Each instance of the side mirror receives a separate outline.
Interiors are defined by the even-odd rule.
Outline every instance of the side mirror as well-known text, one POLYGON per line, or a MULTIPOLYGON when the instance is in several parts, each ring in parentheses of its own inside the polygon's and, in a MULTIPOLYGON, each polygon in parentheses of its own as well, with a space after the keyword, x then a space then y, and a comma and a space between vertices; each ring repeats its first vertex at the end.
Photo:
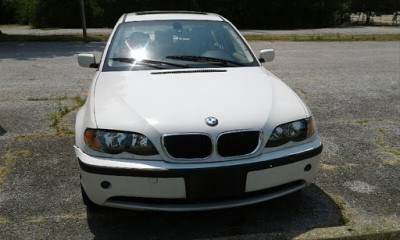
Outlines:
POLYGON ((98 68, 99 66, 100 65, 96 63, 96 60, 94 54, 79 54, 78 57, 78 63, 81 67, 94 68, 98 68))
POLYGON ((260 62, 269 62, 273 61, 275 57, 275 53, 274 49, 264 49, 260 51, 260 56, 259 58, 260 62))

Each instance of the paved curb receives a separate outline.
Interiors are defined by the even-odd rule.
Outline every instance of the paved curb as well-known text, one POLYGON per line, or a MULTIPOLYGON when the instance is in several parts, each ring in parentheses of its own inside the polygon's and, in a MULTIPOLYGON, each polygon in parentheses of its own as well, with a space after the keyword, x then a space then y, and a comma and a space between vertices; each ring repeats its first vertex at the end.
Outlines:
POLYGON ((375 226, 366 226, 362 227, 356 226, 357 227, 343 226, 340 227, 335 227, 314 229, 299 236, 294 238, 294 240, 317 240, 321 239, 332 240, 340 239, 359 240, 368 240, 383 239, 387 240, 391 239, 395 240, 400 239, 400 229, 395 230, 385 227, 380 226, 380 229, 375 226))
MULTIPOLYGON (((271 36, 296 36, 329 35, 333 35, 337 34, 344 35, 352 35, 356 36, 361 35, 394 35, 400 33, 400 26, 384 26, 380 27, 372 26, 356 26, 358 27, 336 28, 306 29, 294 30, 239 30, 244 35, 251 35, 262 36, 266 35, 271 36)), ((0 29, 4 34, 13 35, 35 35, 39 36, 58 35, 77 35, 82 34, 82 29, 51 29, 47 30, 39 29, 32 29, 28 26, 8 25, 0 25, 0 29)), ((88 35, 107 35, 111 34, 112 30, 111 28, 88 28, 87 31, 88 35)))

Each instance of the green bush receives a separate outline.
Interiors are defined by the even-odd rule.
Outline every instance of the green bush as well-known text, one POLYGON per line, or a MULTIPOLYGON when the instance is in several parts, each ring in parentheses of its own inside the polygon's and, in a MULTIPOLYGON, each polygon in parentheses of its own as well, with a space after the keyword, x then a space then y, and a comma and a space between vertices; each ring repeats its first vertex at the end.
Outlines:
MULTIPOLYGON (((30 23, 35 27, 42 28, 49 27, 72 28, 77 28, 81 27, 81 11, 79 3, 79 0, 73 0, 68 1, 62 0, 37 0, 36 10, 32 20, 30 23)), ((89 27, 101 27, 103 24, 103 18, 104 10, 99 7, 96 0, 85 0, 85 9, 87 25, 89 27)))
POLYGON ((336 24, 335 20, 337 19, 339 11, 342 7, 342 0, 305 0, 301 1, 291 0, 258 0, 238 2, 227 0, 206 0, 202 2, 201 10, 208 11, 216 10, 231 21, 240 28, 265 28, 272 29, 277 28, 281 29, 292 28, 309 28, 333 26, 336 24))
POLYGON ((16 23, 17 21, 16 16, 15 18, 16 12, 16 7, 14 1, 10 0, 0 0, 0 24, 5 24, 16 23))
MULTIPOLYGON (((186 10, 212 12, 218 13, 230 20, 239 28, 256 29, 287 29, 333 27, 348 21, 350 12, 384 12, 392 14, 400 8, 400 0, 384 0, 380 1, 370 0, 256 0, 249 1, 241 0, 126 0, 84 0, 85 6, 87 27, 112 27, 123 13, 153 10, 186 10)), ((29 24, 35 27, 42 28, 48 27, 75 28, 81 27, 80 5, 78 0, 0 0, 0 23, 14 23, 29 24)))
POLYGON ((113 27, 117 21, 124 13, 133 12, 143 11, 158 10, 197 10, 192 6, 196 4, 197 0, 135 0, 97 0, 99 8, 104 9, 104 19, 103 24, 104 26, 113 27))
POLYGON ((32 21, 35 19, 35 15, 37 10, 37 6, 38 0, 15 0, 15 1, 17 8, 17 16, 18 23, 23 24, 25 24, 32 25, 32 21))

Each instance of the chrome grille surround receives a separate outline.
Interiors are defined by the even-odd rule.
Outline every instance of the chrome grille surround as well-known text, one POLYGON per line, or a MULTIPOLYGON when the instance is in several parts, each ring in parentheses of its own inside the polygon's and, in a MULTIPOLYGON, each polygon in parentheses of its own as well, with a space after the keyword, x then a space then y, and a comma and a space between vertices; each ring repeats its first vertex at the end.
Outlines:
POLYGON ((223 132, 218 135, 216 140, 213 139, 210 134, 198 132, 186 133, 176 133, 166 134, 162 135, 161 140, 162 150, 172 162, 183 162, 187 163, 206 162, 213 162, 233 160, 241 158, 247 158, 252 156, 256 154, 259 150, 262 145, 263 139, 263 130, 259 129, 244 129, 240 130, 235 130, 223 132), (202 158, 177 158, 170 154, 166 146, 166 138, 172 136, 186 136, 188 135, 199 135, 206 136, 210 139, 211 143, 211 153, 209 156, 202 158), (249 153, 241 155, 231 156, 224 157, 219 154, 218 149, 218 142, 221 136, 234 133, 245 133, 248 132, 258 132, 258 141, 256 146, 253 151, 249 153), (219 159, 209 159, 215 156, 219 159))
POLYGON ((213 140, 211 136, 205 133, 173 133, 171 134, 164 134, 161 139, 161 142, 163 150, 167 156, 171 159, 176 161, 179 160, 185 160, 187 159, 195 161, 197 160, 201 161, 209 159, 212 155, 214 151, 214 145, 213 140), (169 152, 168 149, 168 147, 167 138, 172 137, 178 137, 193 136, 197 136, 203 136, 208 137, 208 138, 210 141, 210 153, 208 156, 204 157, 184 158, 172 156, 174 155, 170 153, 172 149, 171 148, 169 152))

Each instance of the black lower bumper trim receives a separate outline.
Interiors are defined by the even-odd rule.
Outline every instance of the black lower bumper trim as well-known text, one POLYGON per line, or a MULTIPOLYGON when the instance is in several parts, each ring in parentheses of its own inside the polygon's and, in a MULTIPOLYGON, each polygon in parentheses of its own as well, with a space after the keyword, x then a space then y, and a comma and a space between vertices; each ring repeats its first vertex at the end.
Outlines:
POLYGON ((280 191, 284 191, 296 188, 305 185, 304 181, 299 180, 292 182, 288 183, 274 187, 269 188, 252 192, 243 193, 235 197, 230 196, 224 198, 218 197, 220 198, 214 198, 212 194, 209 194, 210 197, 203 199, 184 198, 174 199, 151 198, 133 197, 111 197, 106 201, 125 203, 156 204, 163 204, 167 205, 176 204, 180 205, 191 204, 200 204, 217 203, 227 201, 240 200, 244 200, 244 201, 248 198, 266 195, 270 194, 271 195, 275 193, 280 191))
POLYGON ((131 169, 125 168, 117 168, 100 166, 87 164, 83 162, 78 158, 79 164, 81 169, 89 173, 106 175, 123 176, 151 177, 158 178, 162 178, 185 177, 189 176, 195 173, 213 173, 221 171, 226 171, 230 170, 239 169, 246 172, 272 168, 290 164, 310 158, 319 155, 322 151, 323 147, 322 144, 317 148, 294 154, 283 157, 254 163, 242 164, 235 165, 229 166, 206 168, 178 169, 152 170, 131 169))

